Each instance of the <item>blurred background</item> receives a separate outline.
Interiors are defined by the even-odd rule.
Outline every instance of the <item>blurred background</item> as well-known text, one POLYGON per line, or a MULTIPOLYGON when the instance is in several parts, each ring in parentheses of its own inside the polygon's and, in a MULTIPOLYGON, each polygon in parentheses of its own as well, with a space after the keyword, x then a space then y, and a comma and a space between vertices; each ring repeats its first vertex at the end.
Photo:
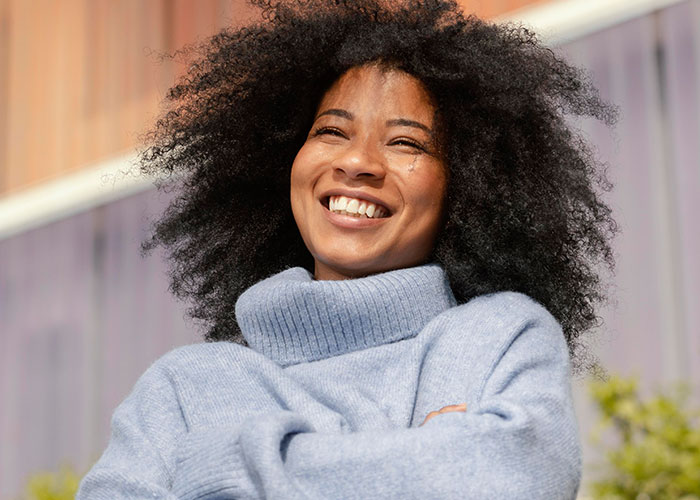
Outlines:
MULTIPOLYGON (((0 0, 0 500, 18 499, 30 474, 70 464, 81 474, 97 459, 108 441, 110 415, 150 363, 175 346, 200 341, 200 331, 184 317, 186 307, 169 296, 165 264, 160 253, 142 259, 138 249, 152 219, 166 205, 168 196, 154 191, 152 183, 131 173, 140 137, 156 119, 165 91, 186 68, 181 60, 161 56, 211 35, 226 26, 245 24, 256 16, 241 0, 0 0)), ((576 122, 608 166, 608 175, 616 189, 606 196, 623 231, 615 242, 617 272, 611 279, 611 305, 604 310, 593 348, 609 373, 638 376, 642 391, 655 391, 682 380, 692 385, 697 402, 700 382, 700 228, 696 218, 700 204, 700 0, 460 0, 465 11, 500 21, 518 21, 534 29, 551 48, 588 71, 604 97, 620 107, 621 119, 615 130, 587 121, 576 122)), ((587 438, 597 418, 584 376, 575 381, 575 396, 585 454, 584 486, 594 474, 599 454, 587 438)))

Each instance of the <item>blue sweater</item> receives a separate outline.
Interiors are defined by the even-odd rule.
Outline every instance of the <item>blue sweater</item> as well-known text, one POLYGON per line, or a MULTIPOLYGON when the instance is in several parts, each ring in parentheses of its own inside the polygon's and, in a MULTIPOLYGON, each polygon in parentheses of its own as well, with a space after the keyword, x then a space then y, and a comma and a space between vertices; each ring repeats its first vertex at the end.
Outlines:
POLYGON ((174 350, 152 365, 113 415, 110 445, 82 483, 77 500, 160 499, 414 499, 575 499, 580 477, 580 450, 571 396, 568 351, 559 324, 544 308, 522 294, 506 292, 479 297, 457 307, 442 268, 431 264, 346 281, 317 281, 303 268, 289 269, 249 288, 236 303, 237 319, 250 348, 227 342, 192 345, 174 350), (438 414, 421 426, 428 413, 460 402, 467 404, 467 411, 438 414))

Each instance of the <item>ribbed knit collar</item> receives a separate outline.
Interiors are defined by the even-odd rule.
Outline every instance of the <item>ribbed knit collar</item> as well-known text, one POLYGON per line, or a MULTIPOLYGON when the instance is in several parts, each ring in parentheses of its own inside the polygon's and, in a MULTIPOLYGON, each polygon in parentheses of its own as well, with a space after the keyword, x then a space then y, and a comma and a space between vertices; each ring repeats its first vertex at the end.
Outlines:
POLYGON ((236 317, 243 334, 250 347, 283 366, 318 360, 415 336, 431 319, 456 303, 442 268, 435 263, 391 271, 357 279, 333 281, 316 281, 308 271, 300 267, 288 269, 256 284, 242 294, 236 304, 236 317))

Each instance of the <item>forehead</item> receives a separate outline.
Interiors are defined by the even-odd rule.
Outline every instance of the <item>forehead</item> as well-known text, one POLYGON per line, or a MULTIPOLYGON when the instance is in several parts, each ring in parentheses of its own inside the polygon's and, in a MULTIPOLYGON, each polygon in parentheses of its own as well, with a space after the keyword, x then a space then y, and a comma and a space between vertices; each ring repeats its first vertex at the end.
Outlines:
POLYGON ((345 73, 331 86, 322 99, 318 109, 319 113, 327 109, 336 108, 344 109, 354 114, 379 115, 388 118, 406 118, 419 119, 428 125, 432 123, 435 107, 432 97, 421 81, 409 74, 400 70, 380 68, 376 64, 352 68, 345 73))

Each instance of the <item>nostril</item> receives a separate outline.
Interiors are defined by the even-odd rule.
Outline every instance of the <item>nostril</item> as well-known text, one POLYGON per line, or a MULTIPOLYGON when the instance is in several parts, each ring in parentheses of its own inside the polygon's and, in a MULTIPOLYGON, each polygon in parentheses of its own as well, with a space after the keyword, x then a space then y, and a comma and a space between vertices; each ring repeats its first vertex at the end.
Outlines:
POLYGON ((336 171, 344 174, 351 179, 363 178, 374 179, 379 179, 384 177, 385 173, 385 169, 383 165, 373 162, 358 162, 355 164, 345 162, 347 163, 333 165, 333 167, 336 171))

